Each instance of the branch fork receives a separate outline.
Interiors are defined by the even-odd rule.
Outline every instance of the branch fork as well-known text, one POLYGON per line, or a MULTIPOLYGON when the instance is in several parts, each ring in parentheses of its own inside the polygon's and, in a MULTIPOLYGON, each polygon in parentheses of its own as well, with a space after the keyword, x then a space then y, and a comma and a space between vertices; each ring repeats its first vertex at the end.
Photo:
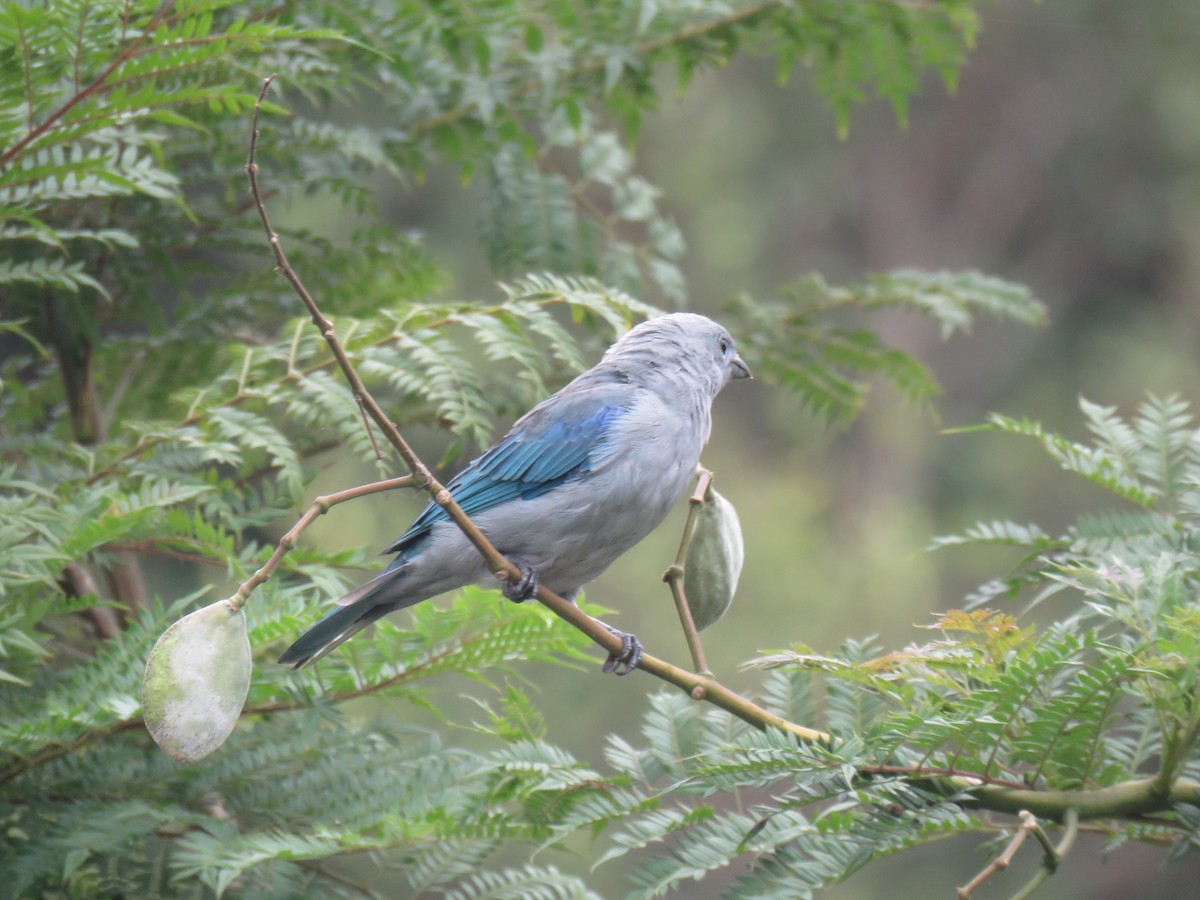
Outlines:
POLYGON ((1078 814, 1070 808, 1065 817, 1064 836, 1057 846, 1051 840, 1035 815, 1027 810, 1020 810, 1018 814, 1019 823, 1011 839, 1002 852, 966 885, 957 889, 957 897, 961 900, 969 900, 975 890, 998 873, 1008 868, 1017 852, 1029 837, 1033 836, 1042 847, 1043 855, 1042 865, 1035 876, 1013 896, 1013 900, 1023 900, 1034 892, 1047 877, 1056 873, 1061 861, 1072 845, 1078 830, 1078 814))

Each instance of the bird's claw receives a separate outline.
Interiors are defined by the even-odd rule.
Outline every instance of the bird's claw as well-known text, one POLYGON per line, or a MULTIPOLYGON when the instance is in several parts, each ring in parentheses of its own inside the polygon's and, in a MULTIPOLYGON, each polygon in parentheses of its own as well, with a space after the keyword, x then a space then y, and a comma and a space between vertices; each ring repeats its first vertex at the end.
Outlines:
POLYGON ((522 560, 509 558, 520 571, 522 576, 515 582, 508 580, 503 581, 502 590, 505 597, 511 601, 519 603, 533 598, 536 594, 538 589, 539 579, 537 572, 534 568, 522 560))
POLYGON ((606 625, 609 631, 622 639, 622 648, 619 653, 611 652, 602 667, 602 671, 606 673, 614 673, 619 676, 628 674, 638 667, 644 652, 644 648, 638 638, 632 634, 623 632, 606 625))

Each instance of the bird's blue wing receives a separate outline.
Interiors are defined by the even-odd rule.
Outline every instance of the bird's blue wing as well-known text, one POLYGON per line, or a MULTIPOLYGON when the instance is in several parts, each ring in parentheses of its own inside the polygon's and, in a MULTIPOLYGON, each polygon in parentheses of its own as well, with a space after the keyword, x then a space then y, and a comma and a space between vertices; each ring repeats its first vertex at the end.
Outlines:
MULTIPOLYGON (((605 442, 609 429, 626 411, 607 390, 602 397, 595 392, 584 392, 572 397, 559 395, 540 405, 519 421, 501 442, 473 461, 446 485, 459 506, 469 517, 509 500, 534 498, 585 473, 591 466, 595 453, 605 442)), ((449 518, 442 507, 430 502, 404 535, 383 552, 399 552, 409 547, 438 522, 449 518)))

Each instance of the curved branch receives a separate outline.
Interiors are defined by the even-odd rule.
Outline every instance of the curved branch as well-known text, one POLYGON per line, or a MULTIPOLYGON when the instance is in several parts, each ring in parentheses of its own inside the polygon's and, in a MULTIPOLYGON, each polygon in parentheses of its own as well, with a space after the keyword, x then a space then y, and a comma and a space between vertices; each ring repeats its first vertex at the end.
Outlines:
POLYGON ((314 521, 335 505, 370 494, 412 486, 414 482, 413 476, 402 476, 318 497, 304 514, 281 538, 271 556, 227 601, 235 611, 241 609, 255 588, 268 580, 283 558, 294 546, 299 535, 314 521))

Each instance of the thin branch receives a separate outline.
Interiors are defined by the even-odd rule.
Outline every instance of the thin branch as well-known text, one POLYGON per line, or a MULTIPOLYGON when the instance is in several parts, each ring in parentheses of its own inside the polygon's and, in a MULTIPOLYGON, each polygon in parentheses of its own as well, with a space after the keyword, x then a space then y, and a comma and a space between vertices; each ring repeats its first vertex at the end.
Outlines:
POLYGON ((296 864, 311 871, 320 876, 338 883, 344 887, 348 888, 365 897, 378 898, 380 894, 372 888, 361 884, 321 864, 316 860, 302 860, 296 860, 296 864))
POLYGON ((54 760, 70 754, 84 747, 115 734, 132 729, 146 729, 140 710, 134 717, 116 722, 97 730, 85 732, 69 742, 50 744, 43 747, 31 756, 22 756, 12 761, 8 768, 0 770, 0 785, 6 784, 54 760))
POLYGON ((370 423, 367 412, 360 397, 357 397, 359 410, 363 420, 363 425, 370 439, 376 461, 383 462, 383 454, 370 423))
POLYGON ((680 545, 673 563, 662 576, 672 594, 696 672, 707 677, 712 677, 684 588, 685 562, 692 543, 701 507, 707 501, 714 473, 700 466, 695 489, 689 500, 689 509, 682 533, 680 545))
POLYGON ((1071 848, 1079 831, 1079 818, 1074 810, 1068 810, 1065 819, 1064 835, 1057 846, 1050 846, 1045 834, 1039 829, 1038 835, 1043 844, 1045 855, 1043 864, 1033 878, 1013 896, 1012 900, 1027 900, 1048 877, 1056 872, 1061 860, 1071 848))
POLYGON ((115 420, 118 407, 128 390, 134 383, 141 371, 146 355, 145 350, 139 350, 132 354, 125 364, 121 375, 100 411, 100 418, 103 430, 108 433, 110 424, 115 420))
POLYGON ((963 801, 963 805, 1013 814, 1026 810, 1045 819, 1062 821, 1071 813, 1082 819, 1113 818, 1133 818, 1168 810, 1178 803, 1200 804, 1200 783, 1184 778, 1176 780, 1166 795, 1160 792, 1157 777, 1147 777, 1089 790, 1053 790, 1017 789, 989 784, 972 784, 970 779, 962 779, 958 789, 970 793, 971 799, 963 801))
POLYGON ((402 476, 349 489, 316 498, 311 506, 292 527, 280 539, 275 550, 269 558, 227 601, 234 610, 240 609, 255 589, 269 579, 284 557, 294 546, 300 534, 319 517, 338 504, 375 493, 413 486, 416 480, 411 476, 402 476))
POLYGON ((172 545, 184 544, 204 548, 202 542, 185 538, 162 536, 127 542, 117 541, 103 545, 105 549, 110 549, 118 552, 143 553, 196 565, 202 565, 225 569, 228 563, 222 558, 197 551, 191 553, 176 549, 172 545))
POLYGON ((1008 867, 1016 853, 1031 834, 1039 834, 1044 847, 1049 847, 1049 853, 1054 853, 1053 847, 1049 843, 1035 816, 1023 809, 1020 813, 1021 824, 1003 851, 965 886, 958 888, 957 893, 959 900, 968 900, 974 891, 994 875, 1008 867))
POLYGON ((986 784, 1015 789, 1026 789, 1022 782, 1011 781, 956 768, 947 768, 929 767, 922 764, 914 766, 884 765, 863 765, 857 771, 864 775, 891 775, 908 776, 919 779, 938 778, 954 778, 962 781, 986 784))

